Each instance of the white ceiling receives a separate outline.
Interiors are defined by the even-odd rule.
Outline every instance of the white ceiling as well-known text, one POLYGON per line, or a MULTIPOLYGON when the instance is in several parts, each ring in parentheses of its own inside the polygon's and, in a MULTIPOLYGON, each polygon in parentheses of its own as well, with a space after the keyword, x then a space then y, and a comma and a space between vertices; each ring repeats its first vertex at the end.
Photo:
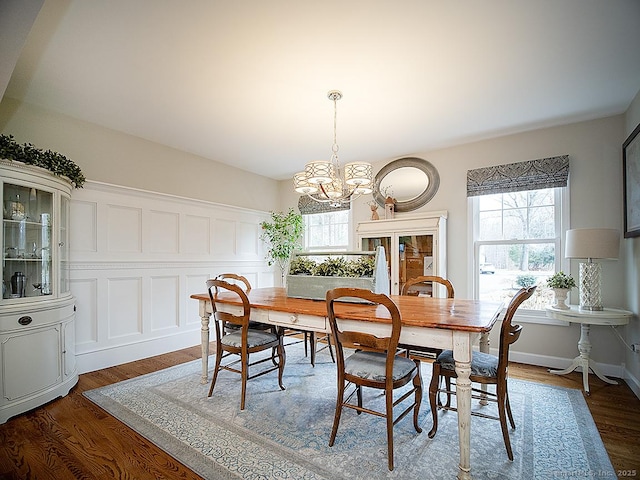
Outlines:
POLYGON ((329 158, 333 137, 333 105, 326 95, 330 89, 340 89, 345 97, 338 102, 337 133, 341 163, 356 160, 383 161, 484 138, 623 113, 640 88, 640 0, 487 0, 483 1, 407 0, 314 1, 294 0, 46 0, 27 40, 7 88, 7 96, 276 179, 286 179, 311 160, 329 158))

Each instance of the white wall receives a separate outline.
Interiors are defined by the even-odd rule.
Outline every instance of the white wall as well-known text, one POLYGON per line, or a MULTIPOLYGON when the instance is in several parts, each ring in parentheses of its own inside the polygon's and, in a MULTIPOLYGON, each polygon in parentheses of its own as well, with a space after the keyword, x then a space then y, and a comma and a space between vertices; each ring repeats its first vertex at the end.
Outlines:
MULTIPOLYGON (((469 255, 468 204, 466 196, 466 174, 469 169, 568 154, 570 158, 570 178, 571 228, 590 227, 604 227, 622 230, 622 181, 621 146, 624 139, 624 117, 621 115, 597 120, 538 130, 427 152, 413 152, 406 155, 424 158, 437 167, 440 177, 440 187, 434 198, 419 210, 404 215, 413 215, 419 212, 448 210, 447 246, 448 276, 456 287, 456 295, 462 298, 470 298, 472 294, 470 275, 472 271, 469 255)), ((580 328, 576 325, 551 326, 526 323, 521 339, 512 347, 513 359, 547 366, 566 367, 576 355, 580 328)), ((610 329, 603 327, 592 327, 593 358, 606 374, 622 376, 625 357, 621 342, 610 329)), ((625 267, 630 261, 628 254, 622 247, 619 260, 603 263, 603 301, 606 306, 623 308, 628 307, 625 295, 625 267)), ((291 190, 291 182, 281 182, 283 209, 297 204, 297 196, 291 190)), ((354 222, 369 219, 370 211, 362 197, 354 208, 354 222)), ((574 262, 570 270, 577 276, 579 262, 574 262)), ((376 171, 389 162, 382 162, 374 165, 376 171)), ((497 337, 492 335, 493 346, 498 344, 497 337)))
POLYGON ((22 104, 5 97, 0 104, 0 132, 13 135, 19 143, 31 143, 40 148, 53 150, 63 154, 80 166, 87 179, 118 185, 266 211, 275 210, 278 205, 278 182, 273 180, 136 137, 78 120, 27 104, 22 104))
MULTIPOLYGON (((636 343, 640 343, 640 323, 637 318, 640 314, 640 237, 625 239, 623 242, 623 249, 628 259, 625 281, 627 298, 627 308, 635 313, 636 317, 626 328, 626 339, 628 344, 636 343)), ((625 362, 628 373, 636 387, 636 395, 640 396, 640 354, 631 352, 626 350, 625 362)), ((640 90, 625 115, 625 138, 627 138, 640 123, 640 90)))

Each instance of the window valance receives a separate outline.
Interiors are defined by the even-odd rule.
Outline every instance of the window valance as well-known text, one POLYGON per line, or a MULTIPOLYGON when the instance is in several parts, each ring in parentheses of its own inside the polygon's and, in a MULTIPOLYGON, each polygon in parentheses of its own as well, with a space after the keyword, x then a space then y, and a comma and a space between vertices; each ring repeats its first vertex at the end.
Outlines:
POLYGON ((569 169, 569 155, 558 156, 521 162, 475 169, 467 171, 467 197, 546 188, 562 187, 567 186, 569 169))
POLYGON ((337 207, 333 206, 328 202, 321 203, 313 200, 305 195, 299 198, 298 204, 298 208, 301 214, 312 214, 332 212, 343 210, 350 210, 350 203, 344 203, 337 207))

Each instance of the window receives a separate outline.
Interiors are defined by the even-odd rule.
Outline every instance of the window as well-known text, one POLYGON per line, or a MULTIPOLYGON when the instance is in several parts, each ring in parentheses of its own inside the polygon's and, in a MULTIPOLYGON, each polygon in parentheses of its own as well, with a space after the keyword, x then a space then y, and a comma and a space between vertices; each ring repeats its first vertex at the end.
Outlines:
POLYGON ((303 215, 305 227, 304 240, 304 247, 306 251, 335 251, 348 250, 349 242, 349 216, 350 210, 340 210, 327 212, 308 214, 303 215))
POLYGON ((552 303, 552 292, 548 291, 544 285, 547 278, 557 271, 562 270, 561 240, 562 224, 562 188, 545 189, 524 191, 473 197, 476 223, 475 234, 476 295, 478 299, 508 302, 515 291, 519 288, 536 284, 540 286, 539 291, 521 307, 537 310, 544 310, 545 306, 552 303))
POLYGON ((467 183, 473 222, 472 235, 474 269, 473 282, 474 297, 478 299, 503 302, 507 304, 519 288, 538 284, 537 292, 522 306, 522 315, 532 317, 534 322, 546 318, 545 307, 553 302, 553 293, 546 285, 546 279, 554 273, 561 270, 567 271, 568 264, 564 257, 562 240, 568 218, 568 157, 564 156, 468 171, 467 183))

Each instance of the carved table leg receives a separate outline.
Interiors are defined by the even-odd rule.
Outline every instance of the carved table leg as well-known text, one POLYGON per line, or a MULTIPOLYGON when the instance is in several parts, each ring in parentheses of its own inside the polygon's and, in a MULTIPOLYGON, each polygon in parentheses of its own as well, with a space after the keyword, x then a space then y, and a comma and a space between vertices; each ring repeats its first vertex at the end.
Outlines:
POLYGON ((201 384, 205 384, 208 383, 208 362, 209 354, 210 332, 209 326, 210 320, 210 313, 206 311, 206 302, 201 301, 200 309, 201 323, 201 347, 202 369, 201 384))
POLYGON ((461 332, 454 332, 454 350, 455 370, 457 375, 456 384, 456 394, 458 414, 458 425, 460 452, 460 460, 458 476, 458 480, 471 480, 470 453, 471 401, 471 383, 470 378, 471 368, 471 341, 470 334, 461 332))

